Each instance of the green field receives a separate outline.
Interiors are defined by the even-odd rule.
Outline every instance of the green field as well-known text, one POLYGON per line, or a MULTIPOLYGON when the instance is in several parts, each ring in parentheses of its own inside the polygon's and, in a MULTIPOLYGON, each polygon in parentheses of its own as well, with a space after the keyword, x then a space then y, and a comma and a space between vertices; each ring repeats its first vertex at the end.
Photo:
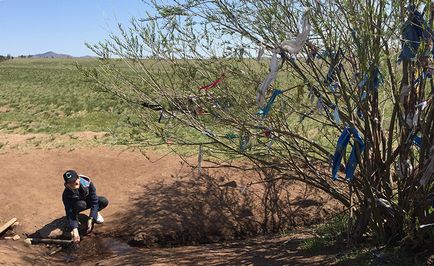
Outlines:
MULTIPOLYGON (((139 141, 143 139, 155 139, 155 134, 141 130, 137 123, 141 123, 120 100, 98 90, 95 82, 87 78, 77 69, 76 64, 89 68, 98 67, 99 63, 98 59, 14 59, 0 62, 0 132, 24 134, 29 133, 65 134, 83 131, 108 132, 118 134, 115 138, 117 143, 125 144, 131 141, 139 141), (129 127, 135 123, 137 127, 129 127)), ((133 71, 120 61, 112 61, 122 73, 134 78, 133 71)), ((159 70, 160 64, 156 64, 151 59, 146 62, 151 65, 150 69, 163 79, 159 70)), ((185 135, 190 136, 195 133, 182 127, 177 132, 179 138, 185 135)), ((253 89, 247 97, 252 100, 248 105, 256 108, 254 103, 255 93, 253 89)), ((303 126, 307 129, 317 127, 310 121, 305 121, 303 126)), ((298 124, 299 115, 293 115, 289 118, 298 124)), ((310 131, 311 136, 316 135, 316 129, 310 131)), ((240 133, 229 130, 222 133, 240 133)), ((205 84, 208 81, 199 81, 196 87, 201 83, 205 84)), ((195 137, 204 137, 199 135, 195 137)))
POLYGON ((83 76, 75 66, 75 62, 87 66, 96 66, 97 59, 14 59, 0 63, 0 131, 8 133, 58 133, 62 134, 80 131, 108 131, 120 120, 120 114, 125 113, 125 107, 117 100, 95 90, 95 84, 83 76))
MULTIPOLYGON (((119 99, 107 93, 100 91, 95 81, 88 78, 76 67, 77 64, 86 68, 97 68, 100 62, 96 59, 48 59, 15 59, 0 62, 0 133, 9 134, 27 134, 40 133, 50 135, 69 135, 75 140, 74 133, 86 131, 99 132, 108 132, 102 143, 123 144, 140 143, 144 141, 155 143, 165 143, 153 133, 145 130, 142 126, 143 121, 124 103, 119 99)), ((125 64, 120 61, 113 60, 111 63, 125 75, 134 78, 134 72, 125 64)), ((78 144, 78 140, 72 142, 71 146, 78 144)), ((158 119, 158 113, 155 113, 156 119, 158 119)), ((0 148, 6 143, 0 143, 0 148)), ((151 59, 148 64, 153 64, 151 59)))
MULTIPOLYGON (((140 119, 123 103, 119 99, 98 90, 95 82, 85 77, 76 66, 76 63, 86 68, 97 68, 101 63, 96 59, 14 59, 0 62, 0 132, 24 134, 29 133, 66 134, 83 131, 104 132, 109 132, 114 136, 113 140, 118 144, 139 143, 143 140, 149 140, 154 143, 165 141, 155 138, 155 133, 145 130, 142 123, 147 121, 140 119)), ((302 123, 298 122, 300 115, 296 113, 287 114, 287 119, 294 129, 308 135, 312 139, 326 147, 332 149, 336 138, 328 138, 330 132, 319 132, 318 124, 311 120, 306 120, 302 123)), ((240 107, 235 106, 233 111, 241 115, 245 114, 245 106, 251 107, 251 113, 255 113, 257 108, 254 102, 255 97, 254 84, 258 78, 249 80, 252 84, 238 84, 238 78, 229 76, 226 81, 233 87, 248 88, 244 91, 239 92, 237 96, 244 105, 240 107)), ((161 79, 163 84, 179 80, 187 82, 180 77, 172 76, 160 69, 163 65, 151 60, 147 60, 147 64, 157 77, 161 79)), ((190 137, 207 139, 202 135, 183 127, 178 127, 169 122, 157 126, 162 127, 168 126, 175 130, 178 138, 190 137)), ((286 98, 286 104, 295 106, 302 102, 309 105, 306 91, 295 91, 297 97, 286 98)), ((121 61, 113 60, 112 62, 125 75, 133 80, 136 76, 132 69, 121 61)), ((222 134, 230 133, 239 134, 235 129, 215 127, 213 121, 207 121, 210 131, 222 134)), ((291 76, 286 72, 281 72, 282 81, 277 85, 281 88, 291 87, 291 76)), ((196 83, 184 85, 180 82, 179 89, 197 87, 201 84, 207 84, 208 80, 200 80, 196 83)), ((385 118, 386 123, 390 115, 391 101, 386 101, 385 118)), ((254 68, 255 75, 259 75, 259 67, 255 62, 248 65, 254 68)), ((215 92, 224 95, 234 93, 227 90, 215 92)), ((238 67, 236 62, 225 62, 234 68, 238 67)), ((382 89, 382 98, 388 98, 387 91, 382 89)), ((276 109, 283 107, 280 98, 276 105, 276 109)), ((309 110, 300 106, 299 110, 309 110)), ((204 121, 212 117, 203 117, 204 121)), ((263 68, 268 67, 265 61, 263 68)), ((336 135, 337 133, 333 131, 331 135, 336 135)), ((158 114, 154 113, 157 120, 158 114)))

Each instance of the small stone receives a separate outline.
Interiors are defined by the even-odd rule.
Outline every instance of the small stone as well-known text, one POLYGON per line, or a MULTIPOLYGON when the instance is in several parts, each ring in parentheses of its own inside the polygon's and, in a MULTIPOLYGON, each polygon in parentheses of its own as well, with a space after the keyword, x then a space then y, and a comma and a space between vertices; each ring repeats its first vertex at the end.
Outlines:
POLYGON ((19 235, 15 235, 11 238, 15 241, 16 241, 20 239, 20 236, 19 235))
POLYGON ((67 228, 66 219, 59 219, 51 223, 36 231, 36 237, 41 238, 57 238, 62 237, 64 233, 66 228, 67 228))
POLYGON ((57 228, 55 229, 48 234, 48 238, 57 238, 61 237, 64 233, 63 230, 59 229, 61 228, 57 228))

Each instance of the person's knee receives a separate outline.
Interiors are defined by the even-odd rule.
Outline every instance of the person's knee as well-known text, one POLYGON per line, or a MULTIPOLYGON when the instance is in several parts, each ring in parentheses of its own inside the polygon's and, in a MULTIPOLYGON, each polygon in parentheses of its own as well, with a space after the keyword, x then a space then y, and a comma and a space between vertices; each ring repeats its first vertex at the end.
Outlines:
POLYGON ((109 203, 107 198, 103 196, 99 196, 98 200, 99 202, 99 210, 101 210, 105 208, 106 206, 107 208, 108 203, 109 203))
POLYGON ((87 203, 85 201, 81 200, 80 200, 76 202, 75 202, 74 206, 73 210, 74 208, 74 213, 77 214, 87 209, 87 203))

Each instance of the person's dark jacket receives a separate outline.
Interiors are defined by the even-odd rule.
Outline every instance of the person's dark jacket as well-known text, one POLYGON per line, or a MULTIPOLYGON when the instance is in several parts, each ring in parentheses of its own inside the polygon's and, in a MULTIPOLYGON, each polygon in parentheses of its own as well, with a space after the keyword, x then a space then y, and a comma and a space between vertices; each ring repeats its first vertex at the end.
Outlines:
POLYGON ((88 177, 80 175, 80 186, 78 190, 73 190, 65 186, 64 191, 62 195, 62 200, 65 207, 66 215, 71 229, 79 228, 78 227, 77 213, 74 213, 74 206, 77 201, 82 200, 86 202, 88 207, 91 208, 90 215, 94 220, 97 218, 98 208, 98 197, 96 193, 96 188, 88 177))

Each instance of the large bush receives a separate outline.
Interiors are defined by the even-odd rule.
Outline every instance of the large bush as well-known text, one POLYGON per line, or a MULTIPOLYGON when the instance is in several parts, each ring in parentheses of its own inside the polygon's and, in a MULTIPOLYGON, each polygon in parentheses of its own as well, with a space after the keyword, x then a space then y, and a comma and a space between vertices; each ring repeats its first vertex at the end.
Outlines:
MULTIPOLYGON (((422 1, 323 1, 273 1, 189 0, 164 3, 152 0, 152 11, 140 19, 133 19, 128 27, 120 25, 118 32, 99 44, 89 46, 101 59, 101 68, 86 71, 87 76, 97 79, 101 88, 129 102, 141 117, 137 127, 153 132, 163 141, 181 145, 203 145, 208 160, 244 158, 251 161, 262 173, 262 180, 267 183, 284 178, 297 179, 319 188, 333 196, 350 210, 350 224, 352 239, 358 241, 367 233, 372 233, 383 243, 395 242, 420 244, 430 221, 429 211, 432 191, 434 125, 432 101, 432 3, 424 7, 422 1), (112 65, 113 57, 122 59, 135 71, 136 76, 126 76, 112 65)), ((147 145, 156 143, 136 139, 147 145)))

